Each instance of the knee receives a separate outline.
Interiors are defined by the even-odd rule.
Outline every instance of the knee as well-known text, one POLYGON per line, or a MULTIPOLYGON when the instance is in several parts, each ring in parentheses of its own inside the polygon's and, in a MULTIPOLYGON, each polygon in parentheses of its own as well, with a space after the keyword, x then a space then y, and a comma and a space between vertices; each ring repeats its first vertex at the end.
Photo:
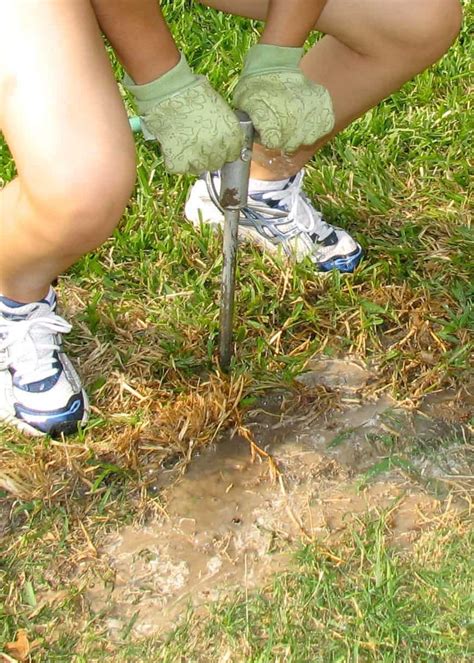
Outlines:
POLYGON ((47 185, 40 190, 30 190, 29 201, 36 209, 36 215, 44 219, 44 224, 34 230, 39 240, 45 242, 54 250, 60 250, 68 255, 80 256, 102 244, 111 234, 122 216, 134 186, 136 171, 134 151, 117 153, 97 146, 86 160, 77 154, 47 174, 47 185))
POLYGON ((462 23, 462 9, 459 0, 408 0, 407 7, 406 21, 403 30, 402 40, 404 48, 408 48, 408 57, 419 58, 426 67, 441 57, 449 48, 459 33, 462 23))

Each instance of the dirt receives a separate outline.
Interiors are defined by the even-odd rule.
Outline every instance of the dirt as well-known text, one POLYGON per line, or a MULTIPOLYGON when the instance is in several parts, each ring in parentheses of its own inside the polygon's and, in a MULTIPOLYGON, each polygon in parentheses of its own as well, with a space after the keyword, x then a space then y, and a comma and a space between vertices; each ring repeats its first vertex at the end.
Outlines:
POLYGON ((233 209, 239 207, 240 201, 239 193, 237 188, 226 188, 221 197, 221 204, 224 209, 227 208, 233 209))
POLYGON ((155 490, 161 493, 165 507, 163 517, 140 529, 126 527, 105 541, 101 554, 108 562, 114 582, 106 584, 100 577, 88 588, 87 597, 92 609, 105 615, 111 637, 118 637, 133 624, 133 634, 140 637, 158 633, 175 625, 190 603, 195 606, 223 597, 236 588, 245 591, 261 586, 271 575, 291 565, 291 554, 299 541, 313 541, 325 547, 334 544, 354 521, 390 508, 390 535, 393 545, 407 547, 447 508, 458 509, 472 473, 464 453, 456 454, 452 447, 437 463, 436 444, 454 434, 466 440, 468 418, 452 416, 455 408, 472 413, 472 400, 460 401, 454 393, 432 396, 420 412, 412 413, 399 409, 386 394, 365 402, 360 392, 371 379, 370 371, 353 361, 323 360, 313 362, 309 372, 299 379, 310 389, 337 389, 337 405, 333 407, 329 399, 326 411, 307 405, 282 414, 281 396, 264 400, 248 418, 247 425, 259 447, 273 457, 281 475, 272 480, 268 461, 259 455, 252 461, 248 441, 229 434, 192 461, 185 475, 177 477, 173 469, 156 477, 155 490), (421 446, 420 456, 408 467, 396 462, 397 452, 415 438, 421 446), (456 483, 456 477, 464 478, 455 499, 443 500, 456 483), (436 478, 437 495, 429 482, 436 478))

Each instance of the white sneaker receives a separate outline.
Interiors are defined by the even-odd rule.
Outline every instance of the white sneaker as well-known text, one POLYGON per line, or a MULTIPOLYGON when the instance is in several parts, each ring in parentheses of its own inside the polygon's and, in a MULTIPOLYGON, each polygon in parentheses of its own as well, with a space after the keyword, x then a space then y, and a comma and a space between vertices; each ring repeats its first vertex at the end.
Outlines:
MULTIPOLYGON (((281 250, 292 259, 299 261, 309 256, 318 269, 325 272, 334 269, 344 272, 353 272, 363 256, 362 248, 346 231, 325 222, 320 212, 316 210, 302 190, 302 181, 305 172, 301 171, 286 182, 283 187, 272 190, 252 191, 249 195, 248 204, 242 211, 239 223, 239 237, 256 243, 266 250, 274 253, 281 250)), ((205 223, 215 226, 222 226, 224 218, 219 202, 220 177, 218 173, 208 173, 191 187, 185 207, 185 217, 196 226, 205 223)))
POLYGON ((0 296, 0 421, 15 426, 21 431, 37 436, 76 433, 78 428, 86 423, 89 413, 89 404, 79 378, 69 359, 63 352, 61 335, 70 331, 71 327, 66 321, 55 313, 56 298, 53 289, 44 300, 24 305, 0 296))

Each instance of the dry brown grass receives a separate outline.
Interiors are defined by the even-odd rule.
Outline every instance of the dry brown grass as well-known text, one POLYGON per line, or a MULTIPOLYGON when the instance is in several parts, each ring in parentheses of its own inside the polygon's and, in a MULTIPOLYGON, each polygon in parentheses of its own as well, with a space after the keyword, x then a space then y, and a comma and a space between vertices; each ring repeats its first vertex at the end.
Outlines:
MULTIPOLYGON (((30 446, 26 457, 19 456, 14 447, 1 449, 0 486, 14 497, 27 500, 41 499, 51 502, 73 494, 91 496, 94 492, 94 475, 102 464, 114 465, 125 472, 133 472, 141 487, 147 484, 142 472, 157 469, 172 456, 188 462, 192 453, 215 440, 220 430, 236 421, 238 405, 244 392, 245 382, 243 378, 228 380, 216 375, 209 380, 195 385, 193 391, 178 394, 165 402, 149 399, 147 423, 137 426, 115 424, 107 427, 107 435, 98 435, 93 431, 86 435, 84 441, 71 443, 64 439, 30 446)), ((117 386, 116 411, 123 406, 124 381, 117 386)))
MULTIPOLYGON (((177 462, 187 463, 193 452, 213 442, 224 428, 242 428, 245 408, 241 403, 244 396, 263 389, 257 380, 242 374, 230 379, 217 372, 190 380, 171 366, 157 381, 154 367, 165 362, 158 340, 160 330, 148 322, 147 314, 154 302, 124 303, 114 320, 104 311, 101 326, 113 331, 114 342, 101 342, 81 321, 72 349, 84 358, 80 367, 87 385, 106 374, 107 379, 94 395, 94 414, 107 420, 107 425, 93 428, 73 443, 63 440, 25 446, 23 453, 18 453, 16 433, 4 433, 5 444, 0 449, 0 486, 11 496, 22 499, 42 499, 50 502, 74 495, 101 495, 95 483, 104 464, 112 465, 129 476, 136 488, 145 489, 147 480, 144 471, 158 470, 170 458, 177 462), (116 360, 128 352, 130 357, 125 366, 116 360), (132 421, 138 411, 140 419, 132 421)), ((360 395, 368 397, 387 391, 407 406, 415 408, 427 393, 449 388, 468 389, 465 373, 457 373, 445 365, 444 358, 455 346, 466 347, 471 338, 465 329, 453 332, 451 340, 441 339, 439 332, 446 319, 446 307, 455 307, 455 301, 435 299, 427 290, 410 288, 407 284, 378 287, 365 283, 352 285, 354 297, 377 304, 383 316, 382 332, 367 325, 367 313, 361 305, 349 312, 335 310, 333 317, 321 318, 316 329, 304 322, 289 334, 283 325, 275 355, 269 354, 267 375, 277 372, 279 352, 290 356, 304 352, 311 339, 330 340, 333 347, 344 344, 351 354, 369 362, 375 377, 360 395)), ((292 408, 299 402, 316 415, 323 408, 337 405, 338 392, 326 389, 314 394, 299 385, 287 385, 293 399, 292 408)), ((329 286, 323 279, 307 282, 300 296, 307 306, 324 295, 329 286)), ((75 302, 79 309, 87 303, 84 291, 67 287, 68 314, 74 316, 75 302)), ((187 330, 187 342, 197 355, 202 354, 203 339, 187 330)), ((283 274, 276 287, 283 301, 288 292, 288 277, 283 274)), ((250 330, 244 351, 249 352, 252 334, 250 330)))

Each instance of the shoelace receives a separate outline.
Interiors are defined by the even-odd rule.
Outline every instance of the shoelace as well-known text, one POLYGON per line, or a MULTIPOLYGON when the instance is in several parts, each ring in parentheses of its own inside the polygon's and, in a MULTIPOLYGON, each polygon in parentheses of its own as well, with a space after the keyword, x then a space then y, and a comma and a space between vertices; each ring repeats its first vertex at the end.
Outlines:
POLYGON ((0 323, 0 351, 10 350, 10 364, 14 367, 20 385, 25 385, 44 380, 55 375, 56 371, 54 353, 60 350, 60 346, 53 335, 71 332, 71 325, 58 315, 52 313, 47 316, 43 316, 29 319, 13 321, 2 319, 0 323), (31 335, 34 331, 34 339, 31 335))
POLYGON ((288 214, 288 218, 304 231, 317 236, 320 241, 324 240, 327 236, 333 232, 333 228, 324 221, 321 214, 312 207, 302 189, 303 172, 301 170, 290 183, 283 190, 271 191, 262 194, 262 199, 266 200, 270 199, 279 202, 289 210, 288 214), (305 213, 301 213, 300 206, 302 206, 305 213), (303 219, 308 220, 307 224, 303 219))

